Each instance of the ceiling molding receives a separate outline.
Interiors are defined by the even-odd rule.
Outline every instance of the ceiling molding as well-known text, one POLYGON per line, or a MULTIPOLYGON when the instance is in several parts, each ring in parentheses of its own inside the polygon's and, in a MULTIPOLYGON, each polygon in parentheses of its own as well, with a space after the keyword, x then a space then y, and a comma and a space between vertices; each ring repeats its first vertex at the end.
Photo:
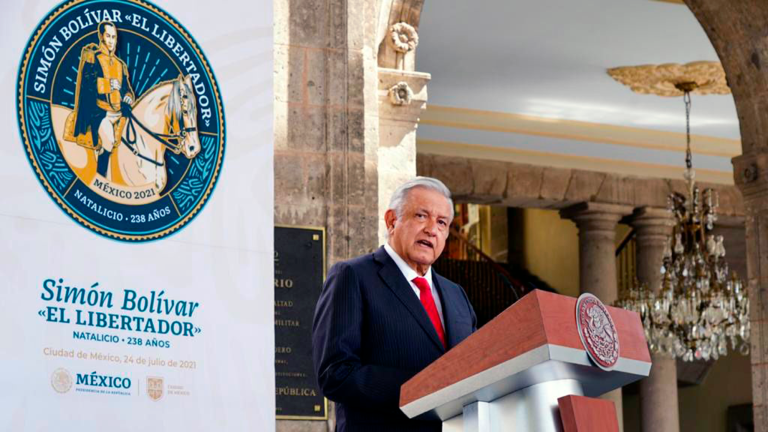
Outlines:
MULTIPOLYGON (((670 151, 685 152, 685 134, 637 128, 515 114, 431 105, 421 114, 420 124, 467 129, 522 134, 597 143, 670 151)), ((693 153, 698 154, 732 158, 741 154, 741 142, 737 140, 697 135, 692 135, 693 153)))
MULTIPOLYGON (((585 156, 569 155, 512 148, 503 148, 485 145, 433 140, 417 138, 417 153, 424 154, 429 154, 522 163, 533 165, 613 173, 647 178, 682 179, 684 168, 673 166, 612 159, 604 159, 585 156)), ((696 180, 702 182, 729 185, 733 185, 733 173, 702 169, 696 169, 696 180)))

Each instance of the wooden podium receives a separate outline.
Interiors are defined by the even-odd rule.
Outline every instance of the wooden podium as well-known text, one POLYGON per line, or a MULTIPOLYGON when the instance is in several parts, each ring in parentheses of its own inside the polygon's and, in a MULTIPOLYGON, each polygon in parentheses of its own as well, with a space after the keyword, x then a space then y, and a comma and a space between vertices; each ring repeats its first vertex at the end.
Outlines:
POLYGON ((652 364, 639 314, 618 308, 605 307, 613 322, 618 339, 618 358, 608 371, 600 367, 591 359, 579 333, 581 328, 577 324, 577 299, 538 290, 531 292, 403 385, 401 389, 400 408, 410 418, 439 419, 443 421, 443 432, 533 431, 538 432, 619 431, 612 402, 593 398, 648 376, 652 364))

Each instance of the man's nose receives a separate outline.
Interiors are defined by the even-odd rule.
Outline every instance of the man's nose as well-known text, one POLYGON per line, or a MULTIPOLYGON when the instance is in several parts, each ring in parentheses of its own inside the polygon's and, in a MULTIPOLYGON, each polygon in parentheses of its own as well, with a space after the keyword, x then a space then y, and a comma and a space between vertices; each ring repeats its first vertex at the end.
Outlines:
POLYGON ((436 220, 432 219, 428 219, 424 229, 425 233, 426 233, 432 236, 437 236, 438 230, 438 225, 436 220))

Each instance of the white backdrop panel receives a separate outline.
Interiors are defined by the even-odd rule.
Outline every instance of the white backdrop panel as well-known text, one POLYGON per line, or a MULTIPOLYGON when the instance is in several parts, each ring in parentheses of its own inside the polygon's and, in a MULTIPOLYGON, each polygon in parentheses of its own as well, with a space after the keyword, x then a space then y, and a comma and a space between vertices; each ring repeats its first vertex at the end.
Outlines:
POLYGON ((0 320, 0 341, 3 347, 0 402, 0 430, 29 431, 61 429, 66 430, 265 431, 274 431, 273 242, 272 91, 272 0, 165 0, 159 5, 187 29, 205 54, 218 82, 226 118, 226 150, 217 187, 199 215, 174 235, 147 243, 128 243, 107 239, 77 224, 62 211, 43 189, 26 157, 17 122, 16 96, 19 62, 29 39, 41 19, 60 4, 55 1, 5 1, 0 19, 0 121, 0 157, 5 167, 0 173, 0 269, 5 281, 0 291, 4 304, 0 320), (173 316, 121 310, 126 289, 144 297, 163 290, 165 298, 200 303, 192 317, 179 318, 202 330, 192 337, 104 328, 77 324, 76 310, 149 318, 173 320, 173 316), (87 288, 98 282, 97 290, 112 293, 114 306, 110 308, 45 300, 44 280, 61 278, 65 285, 87 288), (94 372, 98 375, 131 379, 128 389, 85 385, 84 376, 94 372), (57 369, 64 369, 72 376, 72 388, 60 394, 51 383, 57 369), (157 401, 147 394, 147 378, 162 378, 162 395, 157 401), (52 322, 46 308, 64 308, 69 323, 52 322), (118 343, 76 338, 75 333, 89 332, 97 338, 117 338, 118 343), (152 337, 170 342, 170 348, 145 346, 152 337), (87 390, 116 390, 126 394, 93 393, 87 390), (127 344, 131 338, 142 338, 142 346, 127 344), (75 359, 52 354, 74 353, 75 359))

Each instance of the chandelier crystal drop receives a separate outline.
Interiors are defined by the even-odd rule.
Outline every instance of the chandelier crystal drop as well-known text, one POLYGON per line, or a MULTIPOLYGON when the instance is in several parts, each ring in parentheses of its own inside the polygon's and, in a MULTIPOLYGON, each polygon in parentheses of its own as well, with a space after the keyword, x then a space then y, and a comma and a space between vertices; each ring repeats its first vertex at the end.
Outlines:
POLYGON ((687 141, 685 178, 687 182, 687 197, 675 192, 668 197, 668 209, 675 216, 675 227, 664 248, 660 287, 655 291, 635 280, 634 285, 621 295, 616 305, 640 314, 651 351, 676 357, 686 361, 717 359, 728 354, 728 347, 745 355, 749 354, 750 325, 749 318, 749 301, 746 288, 735 272, 731 273, 724 258, 726 253, 722 236, 712 234, 717 217, 718 193, 711 189, 700 190, 696 184, 690 147, 690 87, 683 87, 686 109, 686 131, 687 141))

